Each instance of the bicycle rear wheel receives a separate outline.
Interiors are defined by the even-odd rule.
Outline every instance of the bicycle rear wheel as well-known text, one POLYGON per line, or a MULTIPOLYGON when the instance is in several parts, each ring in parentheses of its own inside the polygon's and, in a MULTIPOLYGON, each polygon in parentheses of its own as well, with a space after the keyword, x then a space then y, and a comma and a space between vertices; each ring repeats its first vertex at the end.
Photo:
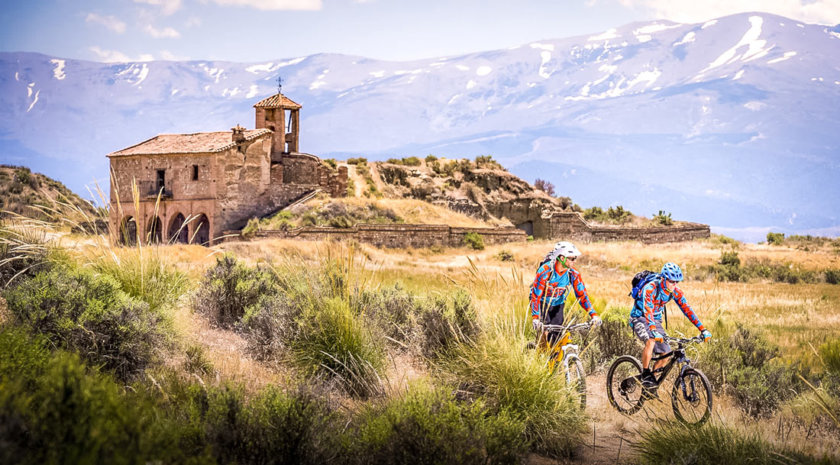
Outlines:
POLYGON ((585 373, 581 361, 577 356, 569 357, 568 363, 568 367, 566 371, 566 377, 567 385, 571 387, 578 395, 581 409, 585 409, 586 405, 586 382, 585 373))
POLYGON ((642 365, 640 361, 634 357, 629 355, 625 355, 616 359, 609 369, 607 375, 607 396, 610 404, 620 412, 628 415, 636 412, 641 408, 644 403, 644 388, 641 382, 642 365))
POLYGON ((701 425, 709 419, 712 410, 713 396, 710 384, 707 378, 701 371, 688 367, 675 381, 672 393, 672 406, 676 418, 683 423, 689 425, 701 425))

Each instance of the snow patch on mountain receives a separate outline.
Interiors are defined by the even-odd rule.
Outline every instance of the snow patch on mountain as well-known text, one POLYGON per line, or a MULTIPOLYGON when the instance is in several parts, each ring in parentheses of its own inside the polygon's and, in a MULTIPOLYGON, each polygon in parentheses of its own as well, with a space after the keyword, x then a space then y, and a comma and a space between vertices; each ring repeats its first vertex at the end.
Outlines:
POLYGON ((50 62, 56 65, 53 70, 53 74, 54 78, 58 80, 62 80, 66 78, 64 71, 65 65, 65 60, 57 59, 51 59, 50 62))
POLYGON ((768 61, 767 64, 773 64, 788 60, 789 59, 797 55, 797 51, 788 51, 790 52, 785 52, 782 57, 776 58, 768 61))
POLYGON ((591 42, 594 41, 604 41, 618 38, 621 36, 617 33, 617 29, 613 28, 608 30, 601 34, 589 37, 587 40, 591 42))
POLYGON ((681 40, 673 44, 674 47, 681 45, 690 43, 695 41, 695 39, 696 35, 694 31, 689 31, 681 40))
POLYGON ((485 76, 491 73, 493 69, 489 66, 483 65, 485 66, 481 66, 476 69, 476 74, 479 76, 485 76))
POLYGON ((701 26, 701 29, 705 29, 709 27, 713 26, 717 24, 718 20, 711 20, 709 21, 708 21, 701 26))
POLYGON ((309 86, 309 90, 314 90, 318 89, 326 84, 324 79, 330 70, 328 69, 324 69, 309 86))
POLYGON ((746 62, 765 56, 769 52, 770 48, 765 49, 766 40, 759 39, 762 31, 763 18, 759 16, 750 16, 749 21, 751 26, 738 43, 734 46, 723 53, 703 70, 701 71, 701 75, 711 70, 727 64, 731 64, 739 59, 746 62), (747 51, 742 54, 738 55, 738 51, 745 46, 747 47, 747 51))

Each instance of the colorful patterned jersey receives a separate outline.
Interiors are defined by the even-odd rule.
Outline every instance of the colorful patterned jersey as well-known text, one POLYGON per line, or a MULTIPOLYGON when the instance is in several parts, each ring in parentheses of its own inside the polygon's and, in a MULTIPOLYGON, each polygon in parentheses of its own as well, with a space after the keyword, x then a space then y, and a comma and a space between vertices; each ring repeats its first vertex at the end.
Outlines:
POLYGON ((538 270, 530 291, 530 305, 533 318, 539 318, 541 308, 546 309, 552 306, 563 304, 566 299, 568 286, 571 286, 582 308, 588 312, 591 318, 597 315, 591 304, 583 281, 579 272, 573 268, 565 269, 559 262, 553 261, 554 265, 547 263, 541 266, 538 270))
POLYGON ((665 309, 665 305, 672 300, 675 301, 685 316, 701 331, 706 330, 688 304, 683 292, 676 286, 669 292, 664 286, 663 279, 655 279, 644 286, 640 292, 641 298, 637 300, 630 314, 631 318, 645 317, 648 325, 653 331, 654 322, 661 322, 663 313, 665 309))

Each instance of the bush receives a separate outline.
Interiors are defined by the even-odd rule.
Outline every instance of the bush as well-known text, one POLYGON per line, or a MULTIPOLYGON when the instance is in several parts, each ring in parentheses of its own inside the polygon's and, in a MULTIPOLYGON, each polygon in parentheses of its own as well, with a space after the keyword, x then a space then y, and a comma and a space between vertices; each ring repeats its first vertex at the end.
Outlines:
POLYGON ((440 295, 429 299, 423 306, 418 317, 418 323, 420 334, 420 341, 419 345, 422 355, 429 360, 435 360, 444 355, 459 342, 467 341, 475 338, 479 332, 479 327, 477 321, 477 315, 470 296, 466 291, 458 290, 455 294, 449 297, 440 295))
POLYGON ((432 154, 430 154, 425 157, 425 161, 428 165, 429 164, 438 160, 438 157, 437 157, 432 154))
POLYGON ((380 375, 385 365, 385 352, 380 339, 374 336, 362 320, 352 312, 347 301, 337 298, 329 298, 320 302, 320 307, 307 307, 301 316, 299 333, 293 343, 292 349, 295 361, 306 374, 323 378, 335 378, 350 393, 360 397, 366 397, 379 393, 381 389, 380 375))
POLYGON ((378 330, 392 347, 398 350, 406 349, 412 347, 417 339, 417 318, 423 307, 423 301, 406 291, 397 284, 392 287, 371 291, 366 290, 355 297, 352 305, 358 313, 364 315, 368 322, 378 330))
POLYGON ((448 390, 440 388, 412 387, 406 394, 389 400, 381 405, 373 405, 364 409, 345 435, 345 446, 350 452, 351 463, 402 464, 488 464, 520 463, 527 451, 527 444, 524 439, 524 423, 503 412, 489 412, 483 402, 462 403, 453 398, 448 390))
POLYGON ((723 336, 714 339, 703 347, 701 360, 698 366, 705 372, 716 391, 729 393, 740 407, 750 415, 756 417, 765 416, 771 413, 784 401, 793 397, 799 385, 796 370, 778 362, 779 349, 754 330, 738 325, 736 329, 729 337, 723 336))
POLYGON ((359 158, 351 158, 347 159, 347 164, 354 165, 366 165, 367 163, 367 159, 362 157, 357 157, 359 158))
POLYGON ((149 431, 153 431, 154 417, 140 402, 125 402, 122 389, 108 377, 85 367, 75 355, 59 351, 51 356, 44 343, 20 332, 5 330, 0 336, 0 344, 4 350, 0 351, 0 445, 0 462, 23 464, 66 463, 143 463, 154 458, 159 449, 149 431))
POLYGON ((484 398, 492 414, 503 412, 525 423, 525 439, 530 444, 533 451, 556 458, 569 456, 581 440, 585 419, 580 410, 577 397, 565 385, 565 380, 546 369, 546 355, 523 350, 524 342, 520 337, 512 339, 506 335, 495 335, 459 345, 453 350, 452 357, 442 363, 443 370, 460 386, 460 390, 474 398, 484 398))
POLYGON ((501 261, 505 262, 509 262, 514 260, 514 256, 513 255, 510 251, 502 249, 504 250, 502 250, 496 254, 496 257, 501 261))
POLYGON ((657 214, 653 216, 654 221, 655 221, 661 225, 668 226, 673 224, 672 218, 670 212, 666 213, 664 210, 660 210, 657 214))
POLYGON ((484 245, 483 237, 479 234, 474 232, 469 232, 464 235, 464 243, 470 247, 475 250, 483 250, 485 246, 484 245))
POLYGON ((194 298, 193 304, 194 310, 208 317, 212 323, 221 327, 230 328, 237 324, 246 312, 247 308, 257 303, 261 296, 269 294, 273 295, 276 290, 276 284, 272 276, 268 271, 258 268, 251 268, 239 263, 233 255, 226 254, 216 258, 216 264, 207 271, 194 298))
POLYGON ((785 233, 780 233, 768 232, 766 238, 768 244, 773 245, 783 245, 785 238, 785 233))
POLYGON ((175 269, 164 260, 159 249, 145 252, 135 248, 121 250, 111 255, 103 254, 92 261, 92 268, 99 273, 110 276, 118 282, 122 290, 132 297, 147 303, 152 311, 159 312, 175 304, 187 288, 188 281, 185 275, 175 269))
POLYGON ((824 271, 824 278, 826 283, 831 284, 840 284, 840 269, 828 269, 824 271))
POLYGON ((835 339, 820 346, 819 353, 821 359, 825 366, 826 371, 836 376, 840 376, 840 339, 835 339))
POLYGON ((61 268, 44 272, 8 291, 4 294, 15 323, 25 327, 35 334, 45 335, 55 346, 76 351, 93 364, 114 372, 122 380, 130 379, 140 373, 154 360, 157 349, 165 344, 167 339, 161 315, 150 310, 148 304, 134 299, 123 293, 113 278, 78 269, 61 268))
POLYGON ((52 265, 50 258, 59 252, 49 245, 44 233, 22 225, 0 223, 0 288, 6 287, 16 281, 20 281, 30 278, 39 272, 49 269, 52 265))
POLYGON ((550 196, 555 196, 555 186, 551 183, 543 179, 537 178, 534 183, 535 188, 544 192, 550 196))
POLYGON ((257 218, 252 218, 248 220, 246 225, 240 232, 240 236, 244 238, 253 238, 260 229, 259 224, 260 226, 260 220, 257 218))
POLYGON ((718 464, 795 464, 818 463, 821 462, 803 454, 779 448, 763 439, 756 433, 750 433, 722 425, 708 424, 701 427, 689 427, 679 424, 666 424, 654 426, 641 434, 641 441, 632 446, 638 451, 642 462, 650 464, 665 464, 684 463, 713 465, 718 464))

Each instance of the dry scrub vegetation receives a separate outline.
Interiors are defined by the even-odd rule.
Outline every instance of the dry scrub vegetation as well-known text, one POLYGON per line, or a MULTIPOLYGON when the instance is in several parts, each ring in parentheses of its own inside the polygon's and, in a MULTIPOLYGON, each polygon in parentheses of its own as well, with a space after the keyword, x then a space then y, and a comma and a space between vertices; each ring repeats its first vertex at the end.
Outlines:
MULTIPOLYGON (((577 463, 831 463, 838 460, 835 444, 840 437, 840 285, 830 283, 830 270, 840 270, 840 255, 829 245, 808 248, 739 244, 721 237, 681 244, 644 245, 636 243, 579 244, 585 255, 576 263, 605 325, 580 340, 588 375, 588 407, 582 412, 561 378, 546 371, 544 356, 523 349, 531 337, 526 298, 535 267, 552 243, 548 240, 488 247, 480 251, 457 248, 386 250, 360 244, 272 240, 226 243, 210 248, 182 245, 111 249, 105 237, 72 235, 65 232, 34 233, 32 228, 5 222, 0 235, 0 276, 5 277, 0 327, 0 444, 0 462, 277 463, 547 463, 554 460, 577 463), (697 431, 669 423, 669 406, 656 402, 631 418, 615 413, 605 400, 603 371, 615 356, 640 350, 626 327, 631 276, 641 268, 658 269, 665 260, 679 263, 689 276, 682 286, 692 306, 715 335, 714 343, 690 349, 690 355, 709 376, 716 389, 714 421, 697 431), (747 266, 754 261, 770 270, 766 276, 747 266), (738 266, 723 254, 736 252, 738 266)), ((669 332, 696 332, 672 307, 669 332)), ((401 218, 410 218, 414 204, 403 202, 386 205, 401 218)), ((585 318, 579 308, 569 306, 569 318, 585 318)))

